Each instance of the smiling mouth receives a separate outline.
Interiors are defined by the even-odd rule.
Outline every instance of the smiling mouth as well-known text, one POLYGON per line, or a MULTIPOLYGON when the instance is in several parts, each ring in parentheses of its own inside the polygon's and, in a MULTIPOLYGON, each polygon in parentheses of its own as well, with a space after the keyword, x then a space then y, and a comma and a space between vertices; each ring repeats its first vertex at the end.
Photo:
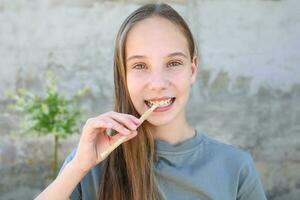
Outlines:
POLYGON ((172 98, 171 98, 164 100, 152 101, 146 100, 144 101, 145 103, 148 107, 152 107, 153 104, 158 104, 160 108, 161 107, 165 107, 170 105, 174 102, 176 98, 174 97, 172 98))

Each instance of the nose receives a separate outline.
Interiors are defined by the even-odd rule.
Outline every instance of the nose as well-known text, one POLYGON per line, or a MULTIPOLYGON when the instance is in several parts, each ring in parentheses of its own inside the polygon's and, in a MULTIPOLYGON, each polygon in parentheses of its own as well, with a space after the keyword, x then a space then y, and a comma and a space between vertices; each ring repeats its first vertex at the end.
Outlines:
POLYGON ((162 71, 158 70, 156 71, 152 71, 150 76, 148 80, 148 88, 153 91, 158 91, 167 89, 169 82, 167 76, 162 71))

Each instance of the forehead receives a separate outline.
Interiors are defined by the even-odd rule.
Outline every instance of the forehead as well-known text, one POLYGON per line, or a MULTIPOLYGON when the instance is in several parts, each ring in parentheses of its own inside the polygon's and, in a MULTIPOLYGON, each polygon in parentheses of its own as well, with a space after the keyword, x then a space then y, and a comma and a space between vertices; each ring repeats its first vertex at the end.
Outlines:
POLYGON ((180 51, 189 56, 188 43, 181 29, 175 24, 168 20, 161 17, 154 16, 143 20, 134 25, 127 35, 127 39, 125 45, 125 52, 126 58, 135 55, 141 55, 139 54, 148 55, 153 55, 160 54, 158 55, 167 54, 180 51))

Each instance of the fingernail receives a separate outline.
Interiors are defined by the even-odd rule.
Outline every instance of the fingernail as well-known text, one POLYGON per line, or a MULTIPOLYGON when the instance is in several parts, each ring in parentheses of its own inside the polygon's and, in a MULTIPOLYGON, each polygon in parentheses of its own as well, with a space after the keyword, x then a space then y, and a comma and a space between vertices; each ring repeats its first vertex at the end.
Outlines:
POLYGON ((133 130, 136 130, 138 127, 138 125, 134 124, 133 126, 133 130))
POLYGON ((141 121, 139 118, 135 118, 135 122, 139 124, 141 121))
POLYGON ((109 123, 108 121, 107 125, 110 129, 112 127, 112 123, 109 123))
POLYGON ((130 131, 127 129, 125 128, 123 129, 126 134, 130 134, 130 131))
POLYGON ((138 126, 143 122, 139 119, 136 124, 138 125, 136 126, 138 126))

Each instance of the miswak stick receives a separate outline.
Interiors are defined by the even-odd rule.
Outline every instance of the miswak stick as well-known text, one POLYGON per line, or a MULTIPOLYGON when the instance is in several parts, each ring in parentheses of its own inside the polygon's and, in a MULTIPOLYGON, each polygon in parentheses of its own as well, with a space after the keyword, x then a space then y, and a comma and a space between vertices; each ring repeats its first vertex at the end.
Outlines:
MULTIPOLYGON (((121 144, 129 137, 127 136, 123 136, 119 139, 107 149, 103 152, 101 154, 101 158, 104 159, 106 157, 115 149, 121 144)), ((141 121, 142 124, 150 115, 159 105, 157 102, 156 104, 154 104, 139 118, 141 121)))

